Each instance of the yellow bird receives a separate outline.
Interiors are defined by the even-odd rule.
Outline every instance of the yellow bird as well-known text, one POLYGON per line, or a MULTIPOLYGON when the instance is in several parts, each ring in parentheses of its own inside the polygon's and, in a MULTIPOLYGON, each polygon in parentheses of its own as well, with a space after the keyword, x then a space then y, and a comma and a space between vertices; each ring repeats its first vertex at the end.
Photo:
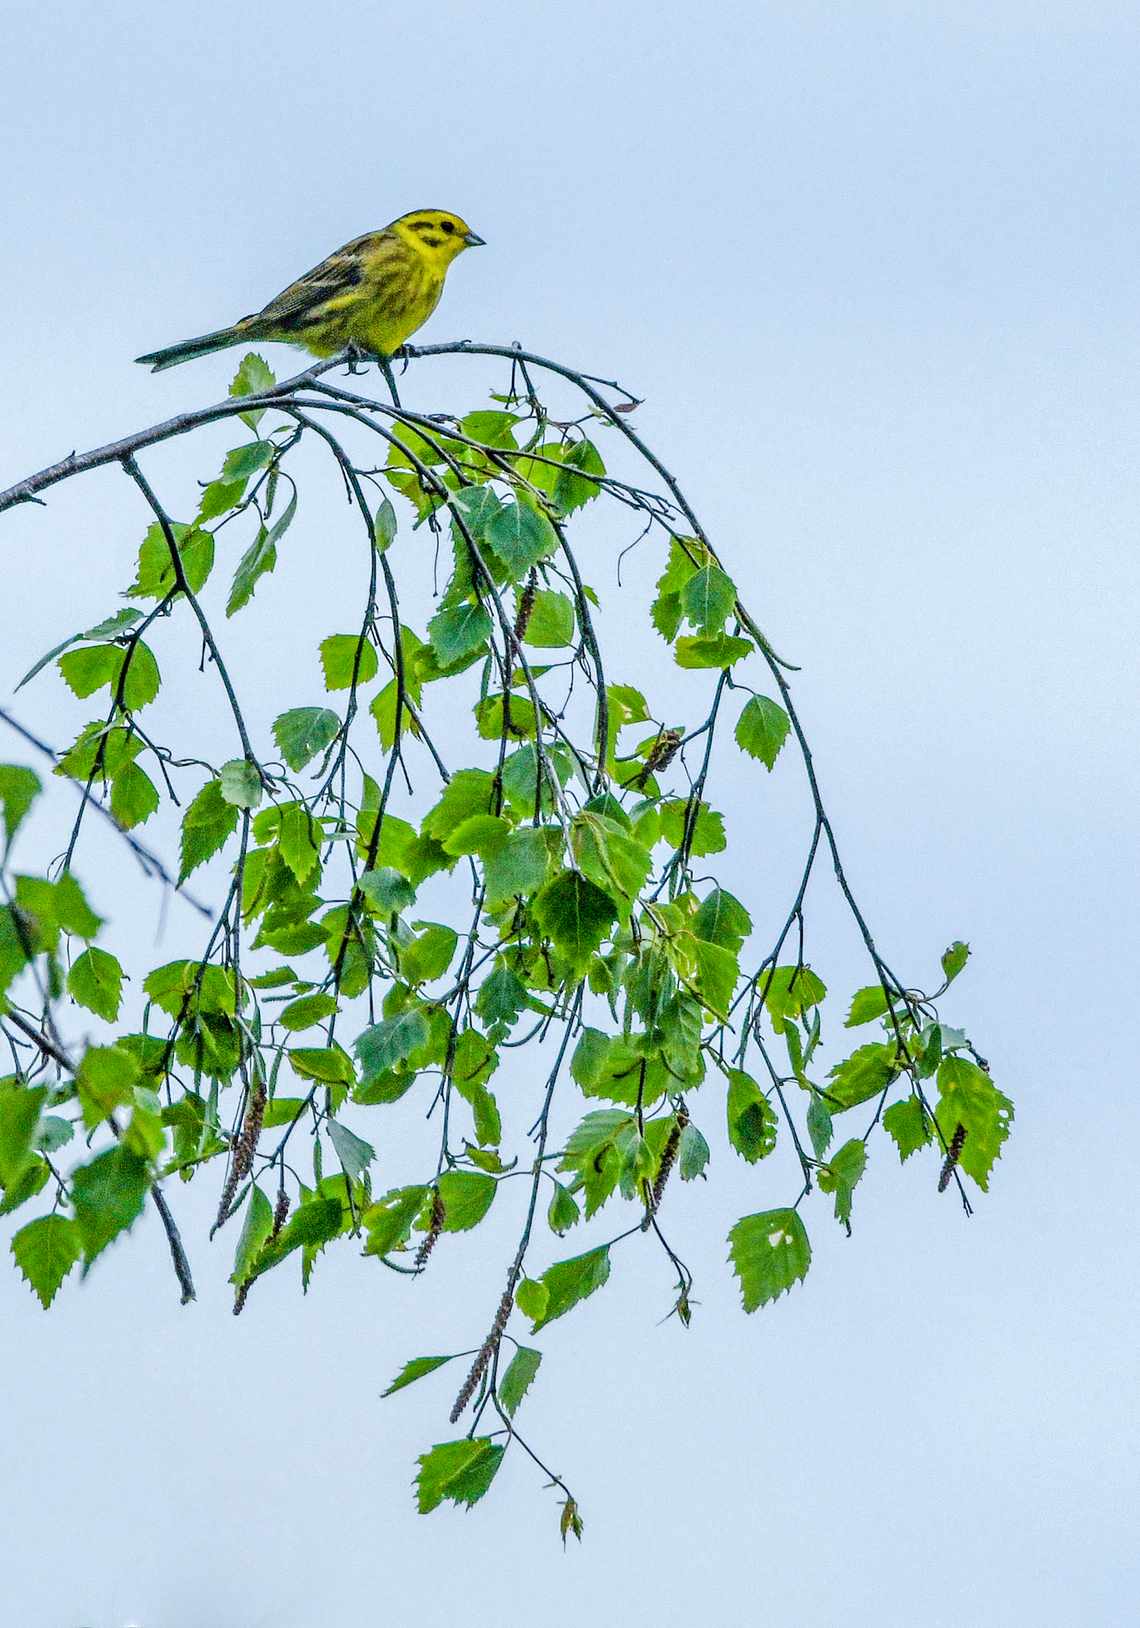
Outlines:
POLYGON ((381 230, 363 235, 344 246, 273 299, 261 312, 245 317, 230 327, 137 358, 155 371, 243 342, 279 341, 301 346, 321 358, 351 346, 387 359, 426 322, 440 299, 449 264, 467 248, 485 243, 459 217, 446 211, 427 209, 405 215, 381 230))

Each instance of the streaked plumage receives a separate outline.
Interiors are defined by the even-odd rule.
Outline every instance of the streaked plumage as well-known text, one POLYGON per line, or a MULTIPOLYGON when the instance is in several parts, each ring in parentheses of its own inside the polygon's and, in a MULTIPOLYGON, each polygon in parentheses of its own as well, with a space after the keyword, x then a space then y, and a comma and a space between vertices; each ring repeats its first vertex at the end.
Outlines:
POLYGON ((376 231, 353 240, 284 290, 261 311, 222 330, 137 358, 155 371, 243 342, 277 341, 299 345, 318 357, 330 356, 351 345, 367 353, 389 357, 428 320, 440 297, 449 265, 465 248, 483 243, 458 216, 439 210, 417 210, 376 231))

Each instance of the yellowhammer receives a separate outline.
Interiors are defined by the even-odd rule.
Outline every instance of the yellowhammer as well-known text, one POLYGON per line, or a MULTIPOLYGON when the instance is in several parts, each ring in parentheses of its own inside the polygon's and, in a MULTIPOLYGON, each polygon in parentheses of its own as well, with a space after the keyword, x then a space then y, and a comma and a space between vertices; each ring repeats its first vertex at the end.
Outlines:
POLYGON ((282 292, 261 311, 219 331, 137 358, 140 363, 152 363, 154 372, 244 341, 279 341, 299 345, 322 358, 350 346, 387 358, 427 321, 439 300, 450 262, 467 247, 484 244, 459 217, 441 210, 417 210, 400 218, 383 229, 354 239, 282 292))

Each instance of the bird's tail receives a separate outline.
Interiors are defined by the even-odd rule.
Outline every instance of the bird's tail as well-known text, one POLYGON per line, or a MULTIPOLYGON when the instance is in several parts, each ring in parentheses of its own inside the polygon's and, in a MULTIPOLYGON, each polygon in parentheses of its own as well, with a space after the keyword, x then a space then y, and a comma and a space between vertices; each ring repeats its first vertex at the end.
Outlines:
POLYGON ((202 336, 140 357, 135 360, 143 364, 152 364, 152 371, 157 372, 187 360, 199 357, 228 347, 249 336, 239 325, 202 336))

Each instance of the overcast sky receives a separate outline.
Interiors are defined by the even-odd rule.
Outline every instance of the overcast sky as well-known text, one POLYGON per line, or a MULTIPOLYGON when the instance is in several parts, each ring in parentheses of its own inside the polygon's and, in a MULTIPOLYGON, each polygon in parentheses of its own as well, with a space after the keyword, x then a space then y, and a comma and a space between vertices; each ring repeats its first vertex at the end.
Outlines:
MULTIPOLYGON (((234 353, 153 377, 131 358, 244 315, 345 240, 423 204, 456 209, 488 243, 456 266, 425 338, 522 343, 626 384, 645 400, 638 426, 683 480, 746 601, 787 658, 850 875, 888 960, 908 983, 932 983, 941 949, 960 936, 975 952, 944 1013, 967 1027, 1017 1109, 1016 1131, 970 1221, 924 1167, 875 1142, 848 1241, 816 1199, 809 1279, 776 1305, 745 1318, 722 1241, 738 1215, 787 1201, 787 1186, 734 1158, 712 1101, 699 1107, 714 1152, 709 1181, 670 1194, 671 1225, 698 1277, 693 1328, 664 1323, 671 1279, 644 1251, 621 1256, 607 1289, 550 1331, 525 1423, 582 1503, 586 1540, 562 1553, 554 1496, 517 1453, 474 1512, 414 1513, 414 1457, 449 1434, 450 1381, 378 1399, 408 1357, 478 1343, 502 1281, 478 1234, 441 1253, 415 1292, 345 1248, 327 1253, 305 1300, 285 1268, 230 1316, 230 1242, 205 1243, 211 1193, 173 1192, 199 1285, 198 1303, 182 1309, 151 1214, 44 1314, 14 1270, 3 1276, 4 1620, 28 1628, 299 1628, 624 1622, 1021 1628, 1135 1622, 1136 1237, 1129 1115, 1136 1091, 1136 171, 1140 18, 1124 3, 606 3, 256 4, 37 6, 10 0, 0 72, 0 308, 5 313, 0 484, 224 393, 234 353)), ((145 523, 122 475, 103 471, 0 519, 5 611, 0 695, 50 646, 114 608, 145 523)), ((315 506, 292 556, 231 643, 261 638, 352 602, 315 506)), ((740 890, 798 806, 791 763, 722 785, 740 890)), ((862 979, 846 928, 820 888, 810 958, 839 993, 862 979)), ((86 719, 49 677, 15 698, 17 714, 55 739, 86 719)), ((442 370, 409 386, 434 410, 478 406, 491 375, 442 370)), ((146 899, 109 846, 90 892, 108 916, 146 899)), ((591 581, 616 597, 616 539, 589 527, 591 581)), ((204 454, 172 449, 145 466, 187 490, 204 454)), ((622 675, 669 674, 648 638, 622 675)), ((234 649, 252 683, 258 649, 234 649)), ((172 904, 168 943, 190 929, 172 904)))

